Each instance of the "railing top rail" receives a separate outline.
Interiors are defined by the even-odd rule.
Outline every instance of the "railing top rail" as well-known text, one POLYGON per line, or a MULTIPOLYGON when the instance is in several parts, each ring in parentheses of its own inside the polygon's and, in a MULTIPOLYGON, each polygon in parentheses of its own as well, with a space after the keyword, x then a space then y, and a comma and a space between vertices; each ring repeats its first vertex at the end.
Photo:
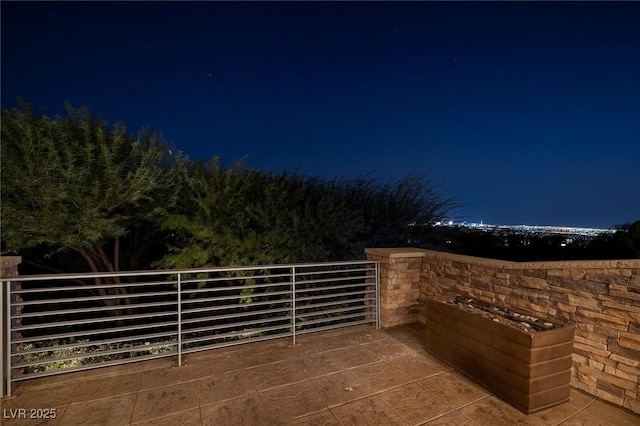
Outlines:
POLYGON ((144 276, 163 275, 208 273, 238 271, 250 271, 254 270, 299 268, 323 267, 352 265, 373 264, 379 263, 377 261, 365 260, 356 260, 352 261, 342 261, 326 262, 304 263, 245 266, 236 266, 205 268, 183 269, 164 269, 154 270, 107 272, 95 273, 55 274, 21 275, 18 277, 5 278, 0 281, 15 281, 26 282, 31 281, 54 280, 77 279, 103 278, 120 277, 144 276))

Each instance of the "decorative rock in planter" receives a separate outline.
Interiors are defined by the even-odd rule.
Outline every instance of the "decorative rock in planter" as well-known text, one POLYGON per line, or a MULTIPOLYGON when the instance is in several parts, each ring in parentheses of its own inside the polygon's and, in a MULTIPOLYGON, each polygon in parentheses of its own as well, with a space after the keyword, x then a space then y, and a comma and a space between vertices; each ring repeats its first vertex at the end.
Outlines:
POLYGON ((517 310, 499 308, 470 298, 450 296, 428 298, 426 304, 426 350, 457 367, 486 386, 503 399, 526 414, 534 413, 569 401, 571 357, 573 346, 574 327, 530 316, 517 310))

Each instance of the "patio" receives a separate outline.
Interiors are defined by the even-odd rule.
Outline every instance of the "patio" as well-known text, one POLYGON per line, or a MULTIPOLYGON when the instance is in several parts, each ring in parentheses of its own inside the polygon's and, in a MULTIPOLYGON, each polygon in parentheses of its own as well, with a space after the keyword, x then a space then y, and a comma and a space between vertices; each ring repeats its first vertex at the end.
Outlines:
POLYGON ((134 363, 25 381, 11 397, 2 400, 2 425, 235 425, 339 425, 507 425, 639 425, 640 416, 572 388, 571 402, 527 417, 424 351, 421 342, 422 327, 414 325, 379 331, 369 326, 355 326, 300 336, 294 347, 287 338, 201 352, 184 356, 182 367, 176 367, 176 357, 134 363), (31 409, 55 409, 56 418, 51 420, 20 418, 43 413, 31 409))

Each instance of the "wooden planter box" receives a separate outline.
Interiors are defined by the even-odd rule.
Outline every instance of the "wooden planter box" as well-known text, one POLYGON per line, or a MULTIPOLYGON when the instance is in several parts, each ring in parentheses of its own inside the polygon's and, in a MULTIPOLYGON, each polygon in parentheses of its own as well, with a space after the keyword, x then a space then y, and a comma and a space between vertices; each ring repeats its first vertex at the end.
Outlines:
POLYGON ((463 310, 446 303, 456 296, 431 297, 426 303, 426 342, 425 349, 463 371, 483 384, 504 400, 526 414, 534 413, 569 401, 570 391, 570 370, 572 362, 574 327, 569 325, 541 332, 526 332, 463 310))

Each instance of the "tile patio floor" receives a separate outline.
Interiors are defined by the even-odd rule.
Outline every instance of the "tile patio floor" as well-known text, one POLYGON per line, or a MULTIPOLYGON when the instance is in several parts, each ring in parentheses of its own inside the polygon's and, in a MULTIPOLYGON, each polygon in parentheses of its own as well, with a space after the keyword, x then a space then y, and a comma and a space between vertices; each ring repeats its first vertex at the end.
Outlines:
POLYGON ((33 424, 56 425, 288 425, 492 425, 640 425, 640 416, 574 389, 569 403, 527 417, 495 397, 485 389, 428 354, 421 347, 421 327, 408 326, 387 330, 376 330, 369 326, 356 326, 301 336, 295 346, 282 339, 202 352, 185 356, 182 367, 177 367, 175 357, 24 381, 11 398, 2 399, 0 424, 8 426, 33 424), (26 420, 10 418, 17 408, 55 408, 57 416, 54 420, 26 420))

